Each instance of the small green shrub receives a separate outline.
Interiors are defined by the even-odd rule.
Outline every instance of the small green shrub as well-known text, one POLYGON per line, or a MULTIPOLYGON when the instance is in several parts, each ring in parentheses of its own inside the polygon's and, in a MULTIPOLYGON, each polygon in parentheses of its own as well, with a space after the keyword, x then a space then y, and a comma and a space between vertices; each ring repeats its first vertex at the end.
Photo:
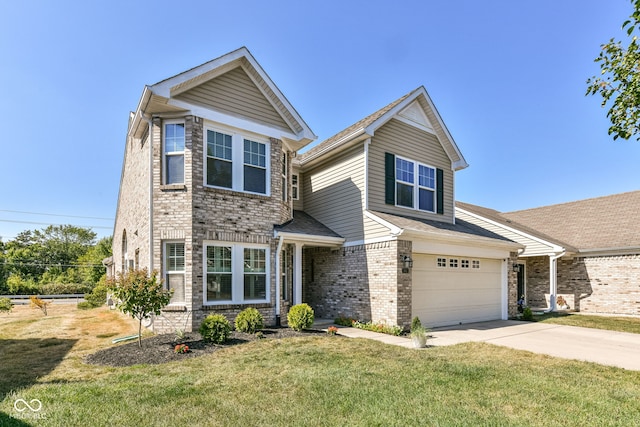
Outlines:
POLYGON ((353 327, 374 332, 382 333, 390 335, 399 336, 403 333, 403 328, 396 325, 389 325, 385 323, 379 323, 369 322, 365 323, 357 321, 353 323, 353 327))
POLYGON ((356 320, 352 318, 342 316, 335 319, 334 318, 334 323, 338 325, 343 326, 352 327, 353 323, 357 321, 356 320))
POLYGON ((410 330, 412 332, 415 330, 419 329, 417 328, 422 328, 422 325, 420 320, 418 316, 417 316, 412 319, 410 330))
POLYGON ((199 329, 200 334, 205 341, 221 344, 225 342, 229 337, 232 329, 229 321, 222 314, 211 314, 204 319, 199 329))
POLYGON ((249 307, 242 311, 236 316, 235 321, 235 328, 237 331, 249 333, 253 334, 264 327, 264 321, 263 317, 258 310, 252 307, 249 307))
POLYGON ((529 321, 533 320, 533 315, 532 311, 530 307, 525 307, 523 311, 522 318, 524 320, 529 321))
POLYGON ((108 291, 108 288, 104 285, 96 285, 90 293, 85 293, 84 297, 87 303, 88 303, 93 307, 99 307, 106 304, 106 300, 108 291))
POLYGON ((287 316, 289 327, 297 331, 302 331, 300 330, 306 329, 312 326, 314 321, 314 312, 312 308, 305 303, 292 306, 287 316))
POLYGON ((13 305, 11 299, 4 297, 0 299, 0 312, 5 312, 10 313, 12 309, 13 305))
POLYGON ((95 308, 92 304, 87 301, 84 301, 77 303, 77 308, 80 310, 87 310, 95 308))

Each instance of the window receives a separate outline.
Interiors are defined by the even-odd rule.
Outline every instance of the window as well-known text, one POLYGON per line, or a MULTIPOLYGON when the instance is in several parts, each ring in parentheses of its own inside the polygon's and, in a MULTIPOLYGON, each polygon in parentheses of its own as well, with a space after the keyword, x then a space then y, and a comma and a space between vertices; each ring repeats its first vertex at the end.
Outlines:
POLYGON ((449 267, 452 268, 458 268, 458 259, 449 259, 449 267))
POLYGON ((436 203, 435 199, 436 191, 436 169, 419 163, 401 158, 396 156, 395 174, 396 188, 396 205, 431 212, 436 212, 436 203), (418 176, 417 183, 415 177, 418 176), (414 201, 417 200, 417 205, 414 201))
POLYGON ((473 260, 472 263, 472 268, 477 269, 481 268, 480 267, 480 261, 478 260, 473 260))
POLYGON ((184 123, 165 123, 164 128, 164 155, 165 169, 164 184, 180 184, 184 183, 184 161, 185 139, 185 134, 184 123))
POLYGON ((469 267, 469 260, 465 259, 462 259, 460 264, 461 268, 465 268, 468 269, 469 267))
POLYGON ((165 242, 165 282, 168 289, 173 289, 174 291, 170 303, 180 303, 185 302, 185 247, 183 242, 165 242))
POLYGON ((246 246, 235 244, 205 244, 205 263, 206 267, 204 285, 204 304, 256 302, 262 302, 268 300, 269 272, 269 252, 267 247, 251 246, 246 246))
POLYGON ((232 188, 233 181, 232 166, 232 136, 211 130, 207 130, 207 184, 214 186, 228 188, 232 188))
POLYGON ((285 152, 283 152, 282 155, 282 170, 281 175, 282 175, 281 179, 282 197, 282 201, 285 202, 287 201, 287 156, 285 152))
POLYGON ((298 174, 292 174, 292 197, 294 200, 298 200, 299 196, 298 195, 299 187, 298 178, 298 174))
POLYGON ((233 190, 262 194, 269 194, 269 144, 245 138, 238 134, 226 133, 211 129, 206 129, 206 140, 205 185, 215 187, 225 188, 233 190))
POLYGON ((447 266, 447 259, 445 258, 437 258, 437 267, 443 268, 447 266))

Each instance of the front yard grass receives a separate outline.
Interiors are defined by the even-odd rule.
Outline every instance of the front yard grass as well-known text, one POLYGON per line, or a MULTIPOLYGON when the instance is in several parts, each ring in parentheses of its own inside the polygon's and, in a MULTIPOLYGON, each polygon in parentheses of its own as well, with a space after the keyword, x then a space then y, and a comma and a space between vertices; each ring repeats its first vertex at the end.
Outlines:
POLYGON ((95 349, 110 345, 111 338, 96 338, 112 331, 127 335, 132 324, 128 319, 102 308, 79 312, 70 309, 58 315, 54 305, 47 319, 37 312, 25 313, 19 310, 0 316, 0 353, 6 342, 25 340, 65 340, 48 345, 31 345, 22 357, 1 355, 0 378, 10 371, 15 378, 20 366, 28 370, 32 359, 44 358, 60 344, 64 347, 52 354, 52 360, 40 374, 24 379, 15 388, 4 382, 0 407, 0 425, 60 426, 64 425, 121 426, 174 425, 214 426, 221 425, 304 425, 325 426, 348 425, 519 425, 596 425, 600 426, 637 425, 640 420, 640 373, 584 362, 570 361, 479 343, 416 350, 387 345, 374 341, 324 336, 255 341, 221 350, 206 356, 160 365, 141 365, 125 368, 98 367, 82 363, 82 356, 95 349), (40 400, 43 406, 36 420, 33 413, 15 411, 16 399, 40 400), (91 318, 77 319, 87 313, 91 318))
POLYGON ((600 316, 566 312, 556 312, 532 316, 534 321, 564 325, 608 330, 633 333, 640 333, 640 318, 626 317, 600 316))

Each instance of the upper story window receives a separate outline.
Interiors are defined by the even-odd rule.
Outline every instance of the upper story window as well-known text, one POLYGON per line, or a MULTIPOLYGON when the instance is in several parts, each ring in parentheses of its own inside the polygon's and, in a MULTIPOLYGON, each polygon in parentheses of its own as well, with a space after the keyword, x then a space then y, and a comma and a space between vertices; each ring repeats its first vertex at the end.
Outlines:
POLYGON ((180 184, 184 183, 184 162, 185 140, 185 127, 184 123, 176 122, 165 122, 163 135, 164 139, 163 144, 164 161, 165 167, 164 184, 180 184))
POLYGON ((435 212, 435 198, 436 172, 435 168, 396 156, 395 172, 396 188, 396 205, 431 212, 435 212))
POLYGON ((233 190, 262 194, 269 194, 269 144, 245 138, 240 135, 206 129, 206 143, 205 184, 209 186, 225 188, 233 190))
POLYGON ((287 157, 286 152, 282 152, 282 164, 281 179, 282 197, 282 201, 285 202, 287 201, 287 157))
POLYGON ((298 174, 292 174, 292 197, 295 201, 299 199, 299 179, 298 174))

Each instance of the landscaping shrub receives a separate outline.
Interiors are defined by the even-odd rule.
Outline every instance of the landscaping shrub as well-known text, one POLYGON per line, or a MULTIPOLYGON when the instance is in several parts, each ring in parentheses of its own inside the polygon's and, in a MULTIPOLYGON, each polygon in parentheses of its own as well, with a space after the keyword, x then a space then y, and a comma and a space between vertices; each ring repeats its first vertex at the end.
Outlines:
POLYGON ((530 307, 525 307, 523 311, 522 318, 524 320, 529 321, 533 320, 533 315, 532 311, 530 307))
POLYGON ((3 297, 5 298, 0 298, 0 312, 5 312, 10 313, 13 306, 12 302, 9 298, 3 297))
POLYGON ((106 304, 106 300, 108 291, 107 287, 103 285, 96 285, 90 293, 85 293, 84 297, 87 303, 91 305, 91 307, 99 307, 106 304))
POLYGON ((258 310, 252 307, 249 307, 242 311, 236 316, 235 321, 235 328, 237 331, 249 333, 253 334, 264 327, 264 321, 263 317, 258 310))
POLYGON ((413 331, 419 329, 417 328, 422 328, 422 325, 420 320, 418 316, 415 316, 412 320, 410 330, 413 331))
POLYGON ((379 323, 369 322, 365 323, 357 321, 353 323, 353 327, 374 332, 382 333, 396 336, 400 336, 404 329, 396 325, 390 325, 383 323, 379 323))
POLYGON ((46 295, 69 294, 83 294, 92 291, 91 286, 83 284, 73 283, 50 283, 48 284, 40 285, 39 290, 39 295, 46 295))
POLYGON ((219 344, 223 343, 229 338, 231 331, 231 324, 222 314, 211 314, 205 318, 200 327, 199 330, 203 340, 219 344))
POLYGON ((302 331, 300 330, 306 329, 312 326, 314 321, 314 312, 312 308, 306 303, 295 305, 289 310, 287 317, 289 327, 297 331, 302 331))
POLYGON ((356 319, 351 318, 342 316, 335 319, 334 318, 334 323, 338 325, 343 326, 352 327, 354 322, 356 322, 356 319))
POLYGON ((87 310, 95 308, 95 306, 90 303, 86 301, 82 301, 84 302, 80 302, 77 304, 77 308, 81 310, 87 310))

